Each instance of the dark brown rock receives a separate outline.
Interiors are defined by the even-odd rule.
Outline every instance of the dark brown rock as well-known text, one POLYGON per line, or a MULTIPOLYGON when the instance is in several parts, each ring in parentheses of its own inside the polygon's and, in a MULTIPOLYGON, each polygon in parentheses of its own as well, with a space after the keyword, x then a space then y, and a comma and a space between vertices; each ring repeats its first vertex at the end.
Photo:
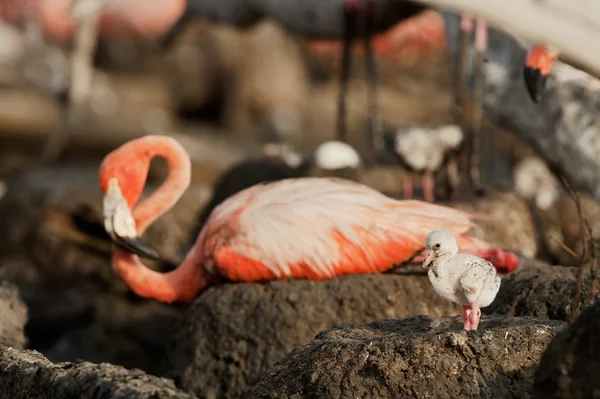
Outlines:
POLYGON ((364 325, 339 327, 321 333, 312 341, 290 352, 258 383, 251 398, 355 398, 359 397, 396 398, 448 397, 473 398, 522 398, 530 395, 533 388, 533 373, 544 350, 563 322, 529 318, 509 318, 502 316, 483 316, 479 331, 468 333, 462 329, 462 317, 444 317, 436 320, 424 315, 400 320, 384 320, 364 325))
POLYGON ((435 294, 426 275, 397 275, 385 274, 347 276, 325 281, 298 280, 294 281, 280 281, 264 284, 225 284, 213 287, 204 292, 189 308, 183 322, 174 338, 167 358, 168 376, 176 379, 184 389, 200 397, 223 398, 243 397, 276 362, 292 349, 314 338, 320 331, 347 323, 365 323, 380 319, 399 318, 422 314, 435 316, 460 314, 459 307, 435 294))
POLYGON ((73 361, 80 358, 96 363, 105 362, 129 368, 138 368, 156 375, 160 372, 160 362, 164 357, 164 348, 175 331, 183 312, 183 306, 167 305, 154 301, 129 299, 113 296, 102 296, 98 295, 93 303, 94 311, 91 318, 73 322, 55 333, 56 337, 46 346, 40 345, 45 342, 44 330, 48 333, 48 326, 54 326, 56 318, 47 320, 43 323, 39 322, 36 329, 29 326, 27 332, 31 334, 47 358, 54 362, 73 361))
MULTIPOLYGON (((564 195, 559 198, 556 205, 558 216, 557 222, 560 223, 561 230, 564 238, 564 244, 580 255, 583 251, 581 236, 580 220, 575 203, 569 195, 564 195)), ((584 214, 592 230, 597 229, 600 224, 600 202, 592 196, 585 193, 579 194, 583 214, 584 214)), ((567 254, 570 257, 569 262, 575 261, 572 256, 567 254)))
POLYGON ((530 210, 525 201, 513 192, 496 192, 484 198, 456 203, 447 203, 446 205, 484 216, 475 220, 478 226, 474 235, 489 242, 493 245, 505 249, 517 251, 527 257, 534 258, 538 252, 537 233, 530 210))
MULTIPOLYGON (((524 268, 513 273, 502 282, 499 293, 494 301, 487 309, 487 313, 514 316, 531 316, 562 320, 567 320, 571 312, 572 302, 574 296, 578 270, 578 267, 546 266, 539 265, 524 268)), ((589 270, 585 269, 582 287, 581 301, 579 308, 583 305, 589 303, 589 270)))
POLYGON ((15 399, 43 398, 50 399, 87 398, 112 398, 116 399, 153 398, 192 399, 192 396, 176 388, 173 381, 148 375, 140 370, 128 370, 122 367, 110 365, 105 363, 97 364, 81 361, 70 363, 53 364, 36 351, 0 347, 0 367, 3 371, 0 375, 1 397, 15 399))
MULTIPOLYGON (((583 251, 580 220, 574 200, 569 194, 564 193, 549 208, 542 210, 534 206, 532 208, 537 219, 540 238, 544 246, 554 263, 565 265, 574 263, 578 260, 561 246, 557 241, 563 244, 580 256, 583 251)), ((595 237, 600 239, 600 202, 592 196, 586 193, 578 193, 580 200, 583 213, 592 230, 595 237)))
MULTIPOLYGON (((9 182, 9 191, 0 203, 0 220, 4 221, 0 236, 0 275, 17 284, 30 310, 26 332, 32 349, 52 351, 47 354, 54 360, 73 360, 84 355, 97 362, 108 361, 125 366, 143 368, 149 372, 162 356, 162 348, 181 314, 182 306, 171 306, 135 296, 113 272, 110 259, 111 245, 103 228, 102 213, 102 196, 98 185, 97 166, 76 170, 65 168, 29 172, 9 182), (112 342, 129 342, 119 348, 109 348, 112 342)), ((150 227, 145 237, 166 258, 176 264, 184 255, 182 249, 188 238, 188 231, 207 194, 202 186, 191 186, 175 207, 150 227)), ((149 267, 164 271, 174 266, 167 263, 148 262, 149 267)), ((160 182, 150 180, 149 192, 160 182)))
POLYGON ((0 346, 3 345, 20 348, 24 347, 26 339, 24 335, 24 327, 27 321, 27 317, 28 313, 25 305, 21 299, 17 288, 3 279, 0 279, 0 346))
POLYGON ((600 369, 600 302, 596 301, 594 305, 584 310, 574 323, 558 333, 549 345, 542 357, 540 365, 535 375, 534 398, 562 398, 566 399, 587 398, 595 398, 600 397, 600 381, 597 377, 600 369))
MULTIPOLYGON (((126 285, 116 278, 110 266, 111 245, 103 226, 102 211, 102 197, 99 187, 97 166, 75 170, 71 168, 58 168, 27 173, 9 182, 9 190, 0 203, 0 219, 4 222, 0 237, 0 259, 23 259, 34 267, 34 271, 23 271, 22 265, 4 270, 5 275, 20 284, 29 286, 41 284, 45 287, 62 288, 89 283, 108 286, 118 292, 127 291, 126 285)), ((175 263, 183 258, 182 246, 188 238, 187 234, 192 224, 194 216, 198 213, 208 194, 203 186, 191 186, 174 208, 155 222, 143 237, 153 244, 163 257, 175 263)), ((146 191, 146 195, 157 187, 151 185, 146 191)), ((161 265, 151 264, 154 269, 161 269, 161 265)))

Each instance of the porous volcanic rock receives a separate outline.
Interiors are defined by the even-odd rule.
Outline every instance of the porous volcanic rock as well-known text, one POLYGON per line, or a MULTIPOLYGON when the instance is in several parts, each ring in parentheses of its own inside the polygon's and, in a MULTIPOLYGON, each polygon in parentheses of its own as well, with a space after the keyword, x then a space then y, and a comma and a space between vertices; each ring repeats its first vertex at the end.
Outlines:
POLYGON ((462 329, 462 317, 444 317, 436 320, 424 315, 400 320, 384 320, 364 325, 338 327, 321 333, 312 341, 292 351, 276 364, 273 368, 255 387, 252 398, 372 398, 421 398, 428 397, 471 398, 521 398, 530 396, 533 389, 533 374, 544 351, 558 329, 564 326, 565 322, 530 318, 511 318, 504 316, 484 316, 477 332, 467 332, 462 329))
POLYGON ((4 279, 0 279, 0 345, 13 346, 11 347, 23 348, 25 344, 24 327, 27 321, 27 308, 21 299, 17 288, 4 279))
MULTIPOLYGON (((43 351, 54 360, 67 361, 86 356, 97 362, 106 361, 129 367, 138 367, 150 372, 149 367, 162 357, 161 351, 183 308, 140 298, 133 294, 122 280, 116 276, 111 266, 111 244, 104 230, 102 212, 102 196, 98 184, 98 165, 86 167, 61 167, 30 171, 7 181, 9 191, 0 202, 0 219, 4 223, 0 234, 0 275, 17 285, 25 302, 29 308, 29 320, 25 331, 30 343, 29 348, 43 351), (110 344, 123 343, 119 348, 110 344)), ((162 256, 175 263, 183 258, 182 248, 186 243, 195 216, 208 195, 205 186, 191 186, 174 208, 156 221, 144 236, 159 252, 162 256)), ((149 267, 163 271, 169 270, 174 266, 169 263, 148 262, 149 267)), ((150 179, 147 195, 161 183, 150 179)))
MULTIPOLYGON (((118 292, 124 292, 128 290, 124 283, 115 276, 110 266, 111 244, 104 229, 102 210, 102 195, 99 187, 97 166, 75 170, 69 167, 30 171, 8 182, 8 193, 0 202, 0 218, 3 222, 3 228, 0 232, 0 258, 5 265, 3 275, 21 285, 65 290, 69 288, 88 284, 110 288, 118 292)), ((188 239, 188 231, 208 196, 208 192, 204 186, 191 186, 173 209, 158 219, 147 231, 144 236, 164 258, 176 262, 183 259, 182 247, 188 239)), ((167 270, 171 265, 148 263, 151 268, 167 270)), ((145 195, 156 189, 156 185, 150 185, 145 195)))
POLYGON ((489 242, 493 245, 505 249, 516 251, 528 258, 534 258, 539 250, 538 238, 536 228, 532 214, 525 200, 512 192, 496 192, 486 197, 479 199, 454 203, 450 202, 443 204, 451 207, 475 213, 484 217, 475 219, 478 228, 474 230, 474 235, 489 242))
POLYGON ((54 364, 42 356, 39 352, 5 347, 0 347, 0 385, 2 389, 1 398, 22 399, 39 398, 52 399, 81 398, 145 399, 149 398, 164 399, 194 399, 192 396, 176 388, 172 380, 163 379, 148 375, 140 370, 128 370, 122 367, 104 363, 98 364, 82 361, 54 364))
MULTIPOLYGON (((557 201, 548 209, 542 210, 536 207, 533 208, 539 223, 540 238, 544 241, 545 246, 555 260, 553 263, 567 265, 577 261, 570 253, 564 250, 557 240, 581 256, 583 249, 581 237, 581 229, 579 217, 574 200, 566 193, 559 197, 557 201)), ((591 195, 587 193, 578 193, 580 199, 582 211, 593 232, 596 231, 598 234, 593 233, 596 238, 600 238, 600 202, 591 195)))
POLYGON ((199 397, 222 398, 244 397, 270 368, 291 350, 314 338, 319 332, 339 325, 365 323, 383 319, 400 318, 422 314, 437 316, 462 314, 459 307, 435 294, 426 275, 406 275, 382 274, 345 276, 325 281, 296 280, 292 281, 279 281, 263 284, 222 284, 208 289, 190 306, 167 352, 167 377, 175 378, 183 388, 199 397))
POLYGON ((596 378, 600 369, 600 301, 596 301, 593 306, 589 307, 582 312, 573 324, 558 333, 549 345, 542 357, 540 365, 535 375, 534 398, 562 398, 566 399, 589 398, 595 398, 600 396, 600 379, 596 378))
MULTIPOLYGON (((489 314, 499 314, 513 316, 531 316, 562 320, 567 320, 571 314, 572 302, 574 296, 578 271, 578 267, 548 266, 532 266, 516 271, 503 280, 499 292, 494 301, 485 311, 489 314)), ((589 269, 585 269, 578 312, 581 307, 590 303, 589 295, 590 289, 589 269)))

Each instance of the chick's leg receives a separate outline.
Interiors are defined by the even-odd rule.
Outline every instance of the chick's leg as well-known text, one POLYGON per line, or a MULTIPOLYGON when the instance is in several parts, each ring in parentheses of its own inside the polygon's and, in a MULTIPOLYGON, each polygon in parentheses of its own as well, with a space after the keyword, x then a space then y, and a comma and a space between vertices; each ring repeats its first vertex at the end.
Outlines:
POLYGON ((471 330, 477 330, 480 320, 481 315, 481 311, 480 308, 478 304, 474 303, 475 304, 471 304, 471 312, 469 316, 469 319, 471 330))
POLYGON ((469 331, 472 329, 471 326, 471 318, 472 310, 470 306, 463 306, 463 312, 464 326, 464 330, 469 331))

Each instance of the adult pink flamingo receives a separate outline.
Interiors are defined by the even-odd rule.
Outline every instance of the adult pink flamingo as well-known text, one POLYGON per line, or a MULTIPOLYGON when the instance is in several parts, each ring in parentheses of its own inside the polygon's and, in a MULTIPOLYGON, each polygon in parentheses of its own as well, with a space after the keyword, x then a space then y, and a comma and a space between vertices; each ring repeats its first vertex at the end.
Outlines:
POLYGON ((492 261, 499 270, 511 273, 518 265, 516 254, 490 248, 488 243, 465 234, 474 225, 468 213, 447 207, 414 200, 394 200, 366 186, 343 179, 313 178, 287 179, 272 183, 253 186, 234 195, 215 208, 183 262, 176 270, 164 274, 153 271, 142 264, 138 256, 157 257, 156 253, 140 237, 150 224, 174 205, 189 185, 191 174, 190 159, 183 147, 174 139, 162 136, 146 136, 126 143, 106 156, 100 167, 99 180, 104 196, 104 220, 106 230, 114 242, 112 264, 115 271, 137 295, 165 302, 189 302, 206 286, 223 279, 234 281, 267 281, 277 279, 328 279, 339 275, 382 272, 410 260, 424 250, 424 239, 432 229, 442 228, 456 235, 462 251, 470 251, 492 261), (165 158, 170 168, 168 178, 157 190, 142 202, 137 203, 144 187, 150 162, 156 156, 165 158))

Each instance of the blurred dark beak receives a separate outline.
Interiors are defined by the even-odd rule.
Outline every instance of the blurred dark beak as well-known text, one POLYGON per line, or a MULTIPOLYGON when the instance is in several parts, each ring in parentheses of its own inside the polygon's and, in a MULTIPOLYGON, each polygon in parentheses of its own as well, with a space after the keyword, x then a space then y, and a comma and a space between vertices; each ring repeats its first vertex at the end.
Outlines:
POLYGON ((541 99, 547 86, 548 77, 557 58, 558 54, 545 45, 539 44, 535 44, 530 50, 527 55, 523 72, 524 81, 529 94, 534 103, 538 103, 541 99))
POLYGON ((118 246, 128 251, 141 257, 153 260, 161 260, 158 252, 154 249, 145 241, 141 237, 137 236, 133 238, 123 237, 113 234, 111 237, 111 241, 118 246))
POLYGON ((527 66, 525 66, 523 73, 525 84, 528 92, 531 98, 534 103, 538 103, 541 99, 543 93, 546 87, 548 76, 543 75, 540 69, 527 66))
POLYGON ((110 179, 109 186, 107 192, 104 197, 103 202, 104 225, 105 229, 113 243, 125 250, 141 257, 153 260, 161 260, 158 252, 139 236, 137 230, 135 221, 125 199, 122 194, 118 183, 116 179, 110 179))

